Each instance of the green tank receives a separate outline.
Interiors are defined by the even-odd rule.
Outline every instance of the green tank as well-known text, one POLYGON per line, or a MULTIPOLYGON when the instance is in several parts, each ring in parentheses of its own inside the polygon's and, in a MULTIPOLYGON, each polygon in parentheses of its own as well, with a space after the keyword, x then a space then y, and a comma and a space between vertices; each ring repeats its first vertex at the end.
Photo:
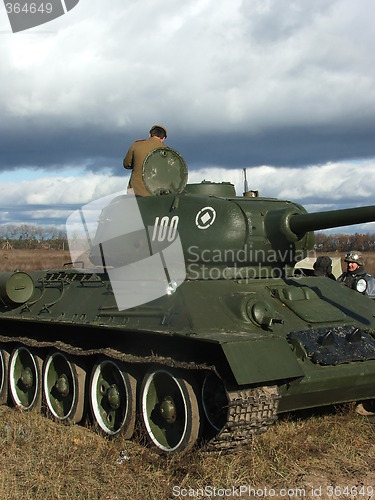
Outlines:
POLYGON ((138 420, 151 444, 158 452, 168 455, 189 450, 197 444, 211 450, 231 449, 249 442, 252 435, 266 430, 283 412, 352 401, 370 401, 375 398, 375 301, 329 278, 310 276, 294 268, 296 262, 311 254, 314 243, 313 230, 375 220, 375 206, 311 214, 298 204, 248 193, 237 197, 232 183, 206 183, 186 185, 186 167, 182 158, 167 151, 154 169, 148 169, 154 195, 146 197, 117 195, 104 208, 97 204, 92 212, 86 206, 71 216, 68 227, 73 262, 63 268, 30 272, 0 273, 0 400, 25 410, 42 410, 57 420, 72 423, 91 421, 106 435, 131 437, 138 420), (178 171, 170 185, 163 172, 164 161, 177 163, 178 171))

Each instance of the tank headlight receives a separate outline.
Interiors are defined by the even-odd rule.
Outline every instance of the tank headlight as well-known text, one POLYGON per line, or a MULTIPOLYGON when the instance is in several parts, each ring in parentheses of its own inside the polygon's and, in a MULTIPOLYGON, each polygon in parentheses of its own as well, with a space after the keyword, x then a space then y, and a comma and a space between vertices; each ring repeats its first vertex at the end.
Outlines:
POLYGON ((367 284, 366 280, 362 278, 363 279, 359 279, 356 283, 356 290, 361 293, 363 293, 365 292, 367 288, 367 284))
POLYGON ((15 272, 4 272, 0 273, 0 305, 3 304, 9 306, 15 306, 26 303, 31 297, 34 292, 34 283, 32 278, 26 273, 17 271, 15 272))
POLYGON ((261 327, 270 328, 272 324, 280 322, 279 320, 275 319, 276 314, 272 307, 267 302, 260 300, 255 301, 249 300, 247 304, 247 314, 250 320, 261 327))

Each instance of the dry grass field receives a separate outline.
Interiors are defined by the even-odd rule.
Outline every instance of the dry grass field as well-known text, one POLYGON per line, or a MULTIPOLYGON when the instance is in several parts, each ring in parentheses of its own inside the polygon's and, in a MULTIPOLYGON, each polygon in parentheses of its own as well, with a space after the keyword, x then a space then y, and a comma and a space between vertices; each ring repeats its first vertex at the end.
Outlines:
POLYGON ((70 256, 69 251, 43 250, 13 250, 0 250, 0 271, 13 271, 17 269, 27 272, 32 270, 58 268, 62 267, 64 263, 70 262, 70 256))
MULTIPOLYGON (((110 500, 130 498, 137 500, 151 499, 160 500, 178 498, 298 498, 375 499, 375 425, 365 418, 355 413, 355 404, 350 404, 313 412, 301 412, 284 416, 264 434, 254 437, 251 444, 237 451, 229 453, 206 453, 198 448, 189 454, 166 459, 158 456, 144 444, 142 435, 138 429, 135 439, 126 442, 121 437, 110 439, 99 434, 88 426, 65 426, 35 412, 26 413, 6 406, 0 407, 0 499, 106 499, 110 500)), ((0 255, 2 271, 18 269, 27 271, 37 268, 55 268, 70 260, 68 252, 42 251, 1 251, 0 255)), ((366 256, 368 270, 374 272, 375 255, 366 256)))
POLYGON ((139 436, 131 441, 104 438, 90 429, 82 426, 64 426, 34 412, 26 414, 8 407, 0 407, 0 496, 5 499, 96 499, 121 500, 129 498, 137 500, 152 499, 158 500, 199 497, 230 498, 247 498, 272 497, 279 498, 375 498, 372 493, 375 482, 375 426, 354 413, 353 406, 345 406, 321 414, 297 416, 293 415, 279 421, 264 434, 255 437, 250 445, 238 451, 225 454, 195 450, 188 455, 177 456, 167 459, 157 456, 145 446, 139 436))
MULTIPOLYGON (((70 256, 69 251, 43 250, 0 250, 0 271, 12 271, 16 269, 24 271, 28 271, 40 269, 49 269, 62 267, 64 263, 68 263, 70 260, 70 256)), ((365 259, 365 266, 368 272, 375 276, 375 252, 368 252, 363 254, 363 258, 365 259)), ((328 253, 326 254, 332 257, 341 257, 343 269, 345 266, 343 260, 345 253, 328 253)))

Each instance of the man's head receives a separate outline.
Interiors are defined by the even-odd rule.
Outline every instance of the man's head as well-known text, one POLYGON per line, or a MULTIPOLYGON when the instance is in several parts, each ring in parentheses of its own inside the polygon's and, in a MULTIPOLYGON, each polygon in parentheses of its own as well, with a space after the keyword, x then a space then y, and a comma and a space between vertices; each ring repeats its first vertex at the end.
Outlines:
POLYGON ((364 264, 361 253, 357 251, 349 251, 345 256, 344 260, 347 264, 347 266, 348 270, 352 272, 358 269, 359 267, 364 265, 364 264))
POLYGON ((157 137, 163 141, 167 138, 167 133, 166 128, 160 125, 153 125, 150 130, 150 137, 157 137))
POLYGON ((326 276, 332 273, 332 261, 330 257, 328 256, 319 256, 313 266, 314 270, 314 274, 317 276, 326 276))

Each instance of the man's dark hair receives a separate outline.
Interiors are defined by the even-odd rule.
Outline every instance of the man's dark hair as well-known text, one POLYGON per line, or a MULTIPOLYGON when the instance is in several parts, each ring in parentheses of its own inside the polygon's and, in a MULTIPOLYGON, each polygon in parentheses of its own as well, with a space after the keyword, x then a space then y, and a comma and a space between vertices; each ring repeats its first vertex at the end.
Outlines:
POLYGON ((151 137, 155 136, 161 139, 166 138, 167 136, 166 131, 163 127, 159 126, 153 126, 150 131, 150 133, 151 137))
POLYGON ((316 260, 316 261, 313 265, 314 270, 314 274, 317 276, 330 276, 332 273, 332 261, 330 257, 328 256, 319 256, 316 260))

